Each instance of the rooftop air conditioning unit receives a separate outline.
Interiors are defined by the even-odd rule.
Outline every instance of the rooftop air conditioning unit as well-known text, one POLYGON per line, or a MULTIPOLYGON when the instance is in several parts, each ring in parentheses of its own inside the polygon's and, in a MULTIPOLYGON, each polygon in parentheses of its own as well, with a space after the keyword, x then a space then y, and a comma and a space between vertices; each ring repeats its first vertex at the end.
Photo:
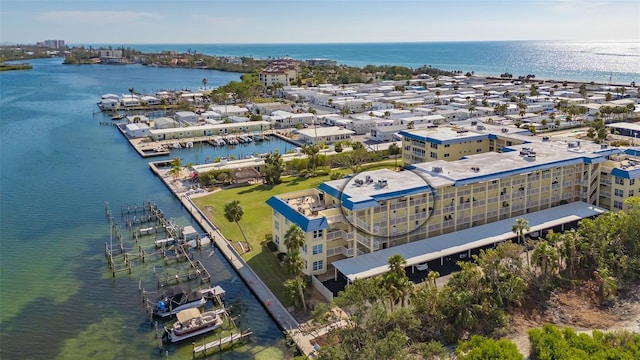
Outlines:
POLYGON ((433 167, 432 170, 434 173, 441 173, 443 169, 441 168, 443 167, 433 167))

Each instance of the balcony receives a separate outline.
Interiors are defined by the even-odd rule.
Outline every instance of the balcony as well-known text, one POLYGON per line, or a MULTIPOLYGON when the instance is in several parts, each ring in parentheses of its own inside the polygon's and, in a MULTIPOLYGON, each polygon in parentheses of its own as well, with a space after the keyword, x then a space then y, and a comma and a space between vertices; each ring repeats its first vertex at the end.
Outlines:
POLYGON ((354 249, 352 248, 347 248, 343 246, 339 246, 334 248, 328 249, 327 249, 326 253, 328 258, 329 257, 337 255, 342 255, 346 257, 353 257, 354 255, 354 249))
POLYGON ((326 233, 326 240, 328 241, 332 241, 338 239, 346 239, 347 237, 347 233, 346 233, 342 230, 334 230, 336 231, 331 231, 326 233))
POLYGON ((341 214, 336 214, 338 215, 334 215, 326 217, 328 223, 331 224, 347 222, 345 220, 345 217, 341 214))

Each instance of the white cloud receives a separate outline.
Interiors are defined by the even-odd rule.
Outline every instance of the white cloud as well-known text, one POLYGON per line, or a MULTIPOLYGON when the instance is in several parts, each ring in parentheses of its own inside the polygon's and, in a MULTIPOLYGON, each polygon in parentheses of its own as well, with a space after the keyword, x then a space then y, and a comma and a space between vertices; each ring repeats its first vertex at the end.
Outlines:
POLYGON ((147 12, 119 11, 51 11, 36 16, 36 20, 65 24, 87 24, 98 25, 127 24, 134 22, 148 20, 161 20, 165 17, 158 14, 147 12))

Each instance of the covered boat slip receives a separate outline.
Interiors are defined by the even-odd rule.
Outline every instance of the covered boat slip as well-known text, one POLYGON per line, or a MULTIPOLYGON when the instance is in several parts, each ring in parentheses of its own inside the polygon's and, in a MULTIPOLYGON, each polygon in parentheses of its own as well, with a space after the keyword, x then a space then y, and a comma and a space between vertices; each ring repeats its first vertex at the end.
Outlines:
POLYGON ((547 209, 462 230, 373 252, 367 254, 333 262, 336 279, 339 272, 347 278, 348 282, 352 282, 357 279, 371 277, 388 272, 388 260, 392 255, 399 254, 406 260, 407 266, 411 266, 461 253, 467 251, 515 238, 516 234, 511 230, 517 218, 522 218, 526 220, 530 228, 527 234, 555 228, 564 230, 566 224, 574 223, 582 219, 596 216, 605 213, 605 209, 582 202, 575 202, 547 209))

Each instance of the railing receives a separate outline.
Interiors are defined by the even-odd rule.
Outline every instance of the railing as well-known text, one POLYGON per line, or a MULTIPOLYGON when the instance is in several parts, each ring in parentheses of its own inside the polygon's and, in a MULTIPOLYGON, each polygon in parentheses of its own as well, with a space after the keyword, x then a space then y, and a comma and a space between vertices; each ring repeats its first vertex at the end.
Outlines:
POLYGON ((341 238, 346 239, 346 233, 342 230, 334 230, 336 231, 331 231, 326 233, 326 239, 327 241, 331 241, 336 239, 340 239, 341 238))
POLYGON ((330 224, 342 222, 345 222, 345 217, 341 214, 337 214, 339 215, 334 215, 327 217, 326 218, 328 223, 330 224))
POLYGON ((359 233, 356 233, 356 241, 364 246, 368 248, 370 248, 370 239, 364 236, 359 233))
POLYGON ((358 218, 356 218, 355 221, 355 223, 359 228, 364 229, 369 229, 369 224, 366 222, 358 218))

